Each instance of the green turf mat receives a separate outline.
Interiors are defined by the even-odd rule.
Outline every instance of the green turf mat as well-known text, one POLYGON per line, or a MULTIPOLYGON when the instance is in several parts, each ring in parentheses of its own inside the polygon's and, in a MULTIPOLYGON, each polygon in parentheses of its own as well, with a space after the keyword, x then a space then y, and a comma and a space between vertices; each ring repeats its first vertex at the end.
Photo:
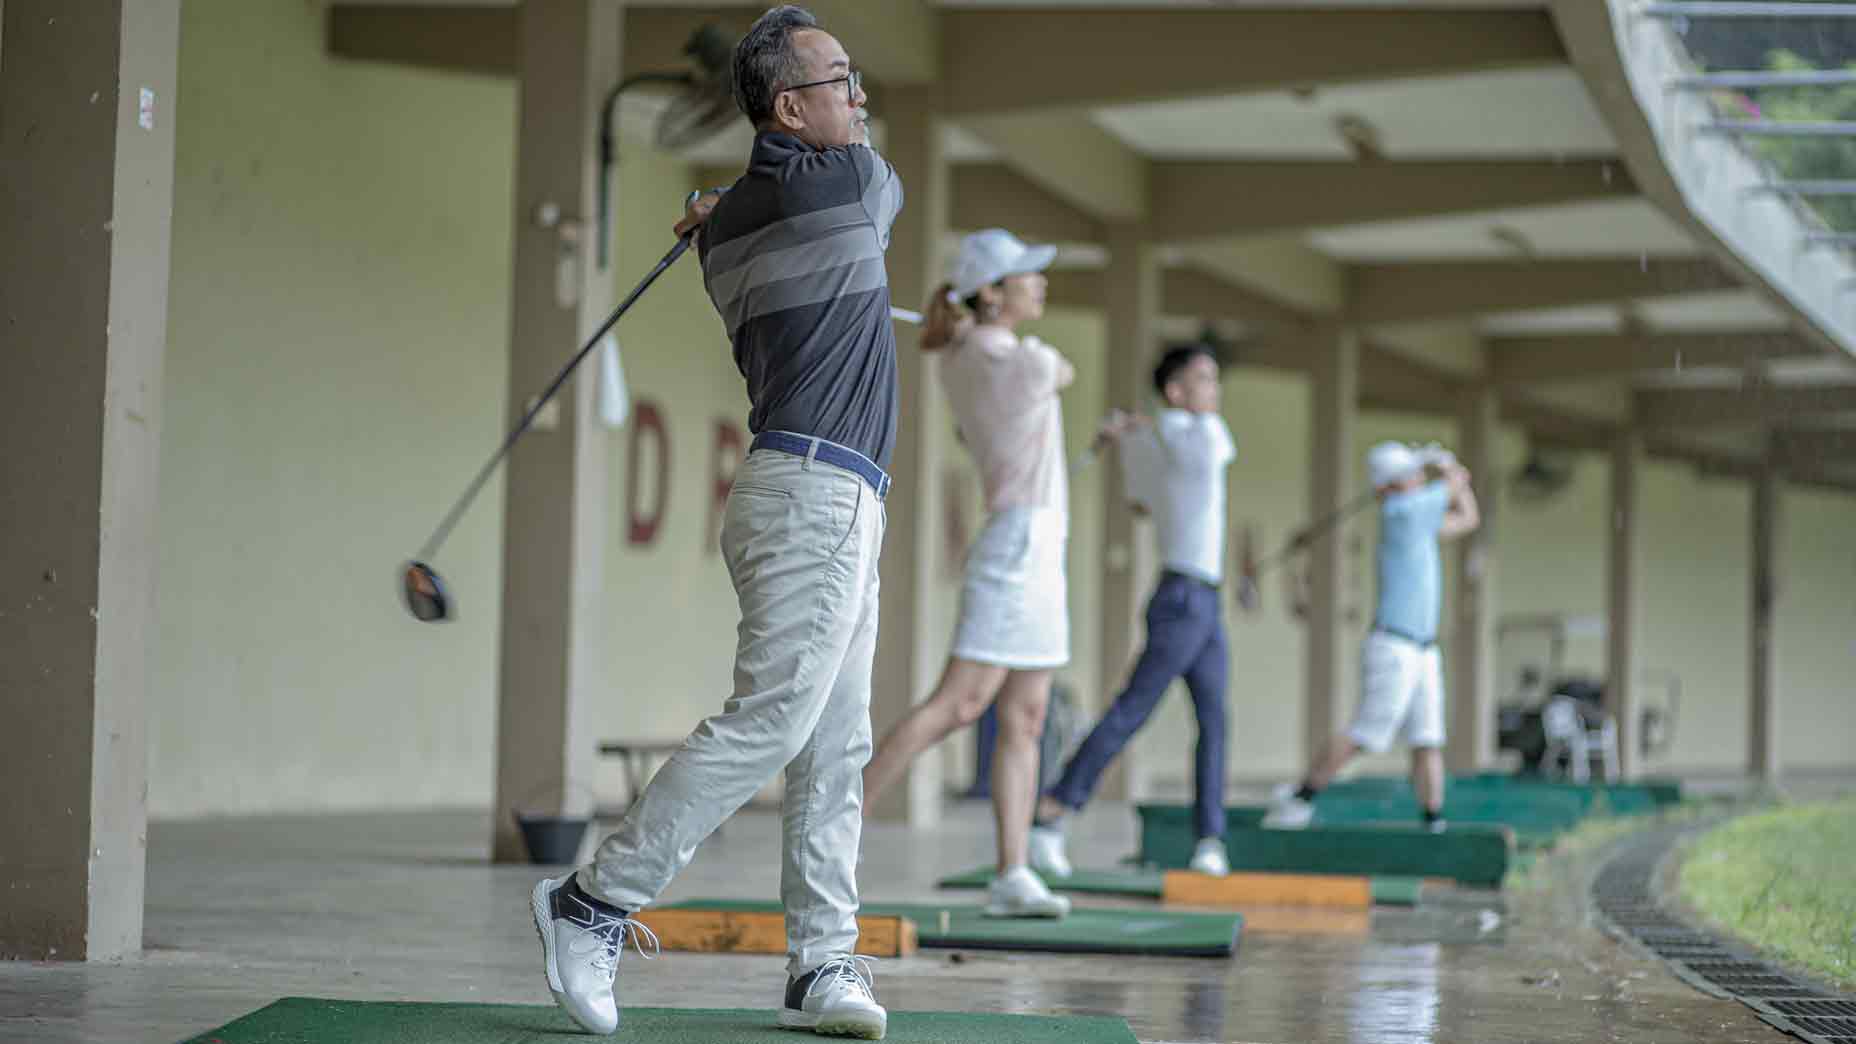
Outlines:
MULTIPOLYGON (((1446 793, 1458 789, 1516 794, 1528 792, 1576 795, 1589 807, 1601 800, 1606 810, 1614 814, 1632 814, 1651 811, 1682 800, 1682 789, 1679 780, 1654 778, 1624 783, 1580 783, 1492 772, 1449 778, 1446 793)), ((1333 783, 1324 794, 1364 797, 1411 795, 1408 778, 1386 776, 1364 776, 1333 783)))
MULTIPOLYGON (((1020 951, 1224 957, 1233 953, 1242 924, 1242 915, 1222 913, 1190 913, 1157 909, 1076 909, 1063 919, 1014 919, 985 917, 978 905, 865 903, 859 912, 867 916, 903 916, 916 922, 921 946, 928 948, 987 949, 1020 951), (941 912, 948 913, 948 928, 944 933, 939 925, 941 912)), ((673 908, 717 910, 779 912, 778 902, 697 899, 675 904, 673 908)))
MULTIPOLYGON (((1450 878, 1468 885, 1498 887, 1515 851, 1514 834, 1509 828, 1476 824, 1458 825, 1435 835, 1414 824, 1407 826, 1374 824, 1312 827, 1302 830, 1268 830, 1231 821, 1228 815, 1225 841, 1233 870, 1245 870, 1450 878)), ((1144 804, 1137 807, 1141 820, 1143 861, 1163 867, 1182 868, 1189 862, 1196 840, 1191 809, 1185 806, 1144 804)))
MULTIPOLYGON (((776 1027, 774 1010, 624 1008, 618 1033, 606 1038, 589 1038, 555 1006, 360 1002, 286 997, 258 1011, 192 1039, 184 1044, 542 1044, 570 1040, 650 1041, 654 1044, 790 1044, 806 1038, 776 1027)), ((984 1041, 1000 1044, 1137 1044, 1135 1038, 1122 1018, 891 1011, 888 1023, 887 1044, 945 1044, 984 1041)))
MULTIPOLYGON (((1043 878, 1054 891, 1075 893, 1162 898, 1164 870, 1129 868, 1105 870, 1078 869, 1068 878, 1050 876, 1043 878)), ((1380 876, 1371 878, 1373 901, 1376 905, 1412 906, 1419 904, 1422 878, 1412 877, 1380 876)), ((938 887, 953 890, 965 889, 976 890, 988 887, 996 873, 993 867, 981 867, 946 877, 937 882, 938 887)))
POLYGON ((1383 906, 1417 906, 1422 901, 1423 879, 1419 877, 1391 876, 1375 876, 1370 879, 1373 904, 1383 906))
MULTIPOLYGON (((1163 895, 1163 871, 1143 868, 1079 869, 1067 877, 1041 875, 1052 890, 1069 893, 1130 896, 1158 899, 1163 895)), ((983 889, 989 886, 995 875, 994 867, 984 866, 940 879, 936 886, 946 889, 983 889)))
MULTIPOLYGON (((1594 806, 1591 794, 1545 790, 1499 790, 1482 787, 1454 787, 1447 791, 1443 815, 1452 824, 1504 825, 1514 829, 1518 846, 1526 848, 1547 846, 1580 822, 1594 806)), ((1315 801, 1314 825, 1373 825, 1402 826, 1420 822, 1419 806, 1408 785, 1402 792, 1390 789, 1364 793, 1331 790, 1322 793, 1315 801)), ((1258 806, 1237 806, 1226 809, 1228 825, 1259 826, 1267 810, 1258 806)))

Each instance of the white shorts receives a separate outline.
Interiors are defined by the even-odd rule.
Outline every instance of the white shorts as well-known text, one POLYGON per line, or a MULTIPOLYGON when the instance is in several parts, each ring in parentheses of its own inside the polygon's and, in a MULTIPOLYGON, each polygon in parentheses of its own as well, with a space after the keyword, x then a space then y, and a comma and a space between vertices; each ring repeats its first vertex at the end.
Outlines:
POLYGON ((1444 696, 1440 649, 1435 645, 1425 646, 1375 630, 1365 640, 1362 651, 1362 695, 1356 715, 1346 734, 1350 740, 1365 750, 1377 753, 1387 750, 1402 728, 1405 743, 1415 748, 1440 747, 1445 743, 1444 696))
POLYGON ((1070 660, 1065 563, 1068 514, 1061 508, 1017 507, 1001 510, 988 521, 968 552, 952 655, 963 659, 1021 670, 1046 669, 1062 666, 1070 660))

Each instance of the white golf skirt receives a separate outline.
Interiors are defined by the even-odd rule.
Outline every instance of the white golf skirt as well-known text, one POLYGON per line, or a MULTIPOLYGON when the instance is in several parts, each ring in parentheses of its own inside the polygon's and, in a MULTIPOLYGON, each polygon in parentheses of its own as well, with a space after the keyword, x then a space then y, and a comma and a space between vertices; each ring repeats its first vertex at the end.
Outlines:
POLYGON ((990 519, 968 551, 952 654, 966 660, 1023 670, 1046 669, 1065 665, 1070 659, 1065 561, 1068 530, 1066 510, 1046 507, 1016 507, 999 511, 990 519))

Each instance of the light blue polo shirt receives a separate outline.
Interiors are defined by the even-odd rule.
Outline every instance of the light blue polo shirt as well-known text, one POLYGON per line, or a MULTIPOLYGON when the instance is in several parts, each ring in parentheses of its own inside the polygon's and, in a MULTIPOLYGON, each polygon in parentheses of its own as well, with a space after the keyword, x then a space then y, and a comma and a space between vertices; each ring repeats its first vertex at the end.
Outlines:
POLYGON ((1451 496, 1447 485, 1436 481, 1416 490, 1390 495, 1381 504, 1377 564, 1378 597, 1374 628, 1423 644, 1435 642, 1439 626, 1441 599, 1441 564, 1439 536, 1451 496))

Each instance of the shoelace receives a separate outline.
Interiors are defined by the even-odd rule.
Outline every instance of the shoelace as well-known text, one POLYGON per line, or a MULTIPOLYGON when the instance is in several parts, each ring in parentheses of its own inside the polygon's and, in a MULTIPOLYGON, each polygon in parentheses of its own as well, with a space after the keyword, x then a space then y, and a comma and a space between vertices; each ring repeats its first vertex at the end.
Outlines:
POLYGON ((609 977, 614 977, 627 939, 644 960, 653 960, 661 951, 659 940, 645 924, 628 917, 623 918, 609 915, 599 915, 588 925, 584 926, 584 932, 569 944, 569 952, 577 955, 589 952, 586 943, 590 939, 599 951, 590 958, 589 964, 609 977), (648 941, 649 953, 644 945, 648 941))
POLYGON ((873 972, 870 967, 877 959, 861 956, 848 956, 833 959, 820 966, 813 981, 808 987, 802 1000, 810 999, 814 992, 840 985, 846 989, 855 989, 874 1004, 873 987, 873 972))

